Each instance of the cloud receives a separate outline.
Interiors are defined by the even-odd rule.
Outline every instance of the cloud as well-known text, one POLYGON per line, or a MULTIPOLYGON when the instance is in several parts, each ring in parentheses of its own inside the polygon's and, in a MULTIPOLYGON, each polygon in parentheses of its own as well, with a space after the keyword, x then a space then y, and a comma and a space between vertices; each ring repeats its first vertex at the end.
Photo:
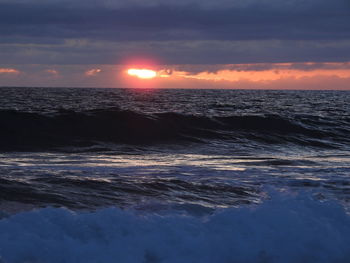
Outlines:
POLYGON ((151 5, 127 4, 115 7, 108 5, 81 5, 64 4, 57 2, 29 2, 0 3, 0 35, 5 36, 41 37, 60 38, 85 38, 97 40, 127 41, 132 40, 157 40, 161 41, 178 40, 246 40, 269 39, 292 40, 337 40, 350 38, 350 5, 344 0, 327 1, 323 0, 307 0, 301 5, 294 1, 287 1, 283 4, 273 1, 257 1, 250 1, 245 5, 223 3, 210 8, 196 2, 191 4, 173 5, 170 1, 151 5))
POLYGON ((277 40, 245 41, 132 41, 125 42, 93 41, 81 39, 71 39, 58 44, 0 44, 0 60, 3 65, 8 64, 51 64, 55 65, 64 64, 95 64, 93 65, 106 64, 115 65, 127 60, 131 57, 144 57, 153 58, 161 64, 171 64, 176 65, 183 64, 210 65, 223 64, 245 64, 286 62, 293 63, 311 61, 315 63, 330 62, 343 62, 350 61, 350 40, 336 41, 281 41, 277 40))
POLYGON ((91 69, 86 71, 85 74, 85 75, 89 77, 94 76, 101 72, 102 70, 98 68, 94 69, 91 69))
POLYGON ((244 1, 232 0, 180 0, 176 1, 164 0, 140 1, 142 0, 98 1, 90 0, 82 1, 54 0, 50 1, 36 0, 0 0, 0 62, 6 64, 117 64, 131 56, 141 56, 153 57, 165 64, 220 64, 270 62, 337 62, 350 60, 350 2, 346 0, 284 0, 248 0, 244 1))
POLYGON ((57 70, 53 69, 46 69, 45 72, 53 75, 58 75, 59 73, 57 70))
MULTIPOLYGON (((43 77, 45 72, 50 85, 77 86, 92 85, 113 86, 112 76, 115 72, 105 70, 108 64, 112 67, 122 64, 131 58, 150 58, 172 70, 172 74, 163 74, 169 82, 174 77, 176 72, 181 72, 185 75, 217 78, 225 72, 234 72, 239 76, 253 74, 262 76, 264 72, 275 72, 274 75, 301 72, 306 76, 314 74, 316 69, 330 78, 329 72, 339 72, 348 70, 350 58, 350 2, 346 0, 244 0, 174 0, 121 0, 117 1, 107 0, 72 0, 0 0, 0 69, 17 69, 21 73, 32 65, 37 65, 43 77)), ((15 78, 20 83, 27 83, 23 73, 15 78)), ((8 80, 15 81, 10 72, 0 72, 9 75, 8 80)), ((32 81, 36 83, 34 74, 32 81)), ((342 78, 339 74, 334 76, 342 78)))
POLYGON ((0 74, 16 74, 20 73, 20 71, 13 68, 0 68, 0 74))
POLYGON ((241 87, 243 83, 248 83, 254 86, 258 86, 268 88, 276 87, 275 83, 282 83, 295 87, 295 83, 307 82, 312 84, 319 83, 323 88, 325 84, 316 80, 318 79, 326 79, 329 85, 331 78, 336 82, 347 79, 346 83, 350 83, 350 63, 309 63, 269 63, 218 65, 198 65, 179 65, 170 69, 172 73, 170 77, 174 80, 195 80, 204 82, 206 87, 209 84, 214 87, 221 86, 228 86, 233 85, 241 87))
POLYGON ((229 64, 197 65, 181 65, 173 66, 172 69, 174 70, 186 72, 191 75, 194 75, 202 73, 212 74, 216 74, 221 71, 228 71, 237 72, 238 75, 241 72, 252 72, 275 71, 296 71, 305 72, 319 70, 323 70, 326 72, 332 72, 332 70, 345 71, 350 71, 350 62, 301 62, 297 63, 260 63, 238 64, 229 64))
MULTIPOLYGON (((215 71, 205 70, 205 65, 197 65, 186 66, 182 65, 172 66, 167 66, 160 68, 158 72, 165 76, 155 79, 156 87, 161 88, 184 88, 245 89, 337 89, 350 90, 350 63, 322 63, 319 68, 316 68, 317 63, 304 63, 303 66, 312 65, 315 69, 297 69, 295 64, 291 63, 263 63, 260 65, 247 64, 233 65, 214 65, 221 70, 215 71), (191 71, 186 71, 185 67, 192 68, 191 71), (328 69, 324 69, 327 65, 328 69), (254 71, 254 67, 258 69, 254 71)), ((54 69, 60 72, 60 77, 43 76, 43 72, 50 67, 48 65, 24 65, 20 67, 21 75, 10 75, 0 78, 0 86, 44 86, 67 87, 119 87, 128 88, 132 83, 125 81, 128 77, 126 73, 126 67, 111 65, 57 65, 54 69), (101 74, 97 74, 92 77, 82 74, 91 71, 93 74, 99 68, 101 74)), ((139 82, 141 87, 144 82, 139 82)), ((298 68, 302 64, 297 63, 298 68)), ((209 69, 212 65, 207 65, 209 69)))

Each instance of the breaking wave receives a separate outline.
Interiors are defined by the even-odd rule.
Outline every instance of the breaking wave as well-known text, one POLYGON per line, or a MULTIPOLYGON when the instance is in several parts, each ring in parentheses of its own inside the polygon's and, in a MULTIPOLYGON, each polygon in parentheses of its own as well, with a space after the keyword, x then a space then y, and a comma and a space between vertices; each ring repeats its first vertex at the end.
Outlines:
POLYGON ((55 208, 47 208, 3 217, 0 221, 0 261, 4 263, 27 262, 149 262, 238 262, 317 262, 321 263, 348 262, 350 255, 350 218, 339 204, 332 202, 319 202, 305 194, 295 195, 278 195, 260 205, 226 209, 198 216, 174 209, 165 212, 120 210, 116 208, 110 208, 93 212, 74 212, 70 210, 55 208))

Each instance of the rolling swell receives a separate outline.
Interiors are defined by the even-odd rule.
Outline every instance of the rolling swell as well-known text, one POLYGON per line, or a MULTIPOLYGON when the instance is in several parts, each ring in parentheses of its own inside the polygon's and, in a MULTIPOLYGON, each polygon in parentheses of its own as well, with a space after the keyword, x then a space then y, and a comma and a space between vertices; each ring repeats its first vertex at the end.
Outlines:
POLYGON ((188 115, 171 112, 166 113, 144 114, 138 112, 116 108, 99 109, 84 111, 60 111, 54 114, 31 113, 12 110, 0 110, 0 121, 1 125, 0 136, 0 150, 5 151, 51 150, 66 146, 87 147, 100 143, 127 144, 144 144, 198 142, 202 142, 213 139, 238 141, 242 139, 271 144, 288 142, 305 145, 325 147, 334 147, 338 144, 349 144, 350 120, 343 119, 339 125, 336 120, 328 120, 312 116, 296 116, 289 118, 276 115, 251 115, 220 117, 209 117, 197 115, 188 115))

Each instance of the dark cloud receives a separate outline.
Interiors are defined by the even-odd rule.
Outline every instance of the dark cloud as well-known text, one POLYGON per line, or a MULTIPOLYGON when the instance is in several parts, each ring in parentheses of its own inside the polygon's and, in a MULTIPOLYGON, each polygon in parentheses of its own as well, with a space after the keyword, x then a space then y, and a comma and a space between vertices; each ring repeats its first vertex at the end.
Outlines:
POLYGON ((116 64, 130 56, 153 56, 168 64, 218 64, 311 61, 315 62, 336 61, 350 61, 350 2, 346 0, 243 0, 179 0, 174 3, 164 0, 130 0, 110 1, 78 0, 74 1, 56 0, 49 1, 39 0, 0 0, 0 63, 6 64, 116 64))
POLYGON ((61 38, 79 38, 119 40, 246 40, 267 39, 330 40, 350 38, 350 8, 346 1, 341 0, 324 2, 326 1, 305 1, 314 4, 295 5, 293 9, 286 6, 261 4, 254 2, 248 6, 234 7, 220 6, 222 7, 205 8, 195 4, 178 6, 170 5, 144 6, 127 6, 116 8, 112 8, 104 6, 71 6, 63 5, 58 2, 51 4, 46 2, 38 4, 30 3, 0 3, 0 35, 6 36, 44 37, 61 38))
POLYGON ((229 64, 252 63, 301 62, 309 61, 316 62, 325 62, 329 61, 338 62, 350 61, 350 41, 280 41, 276 40, 236 41, 153 41, 113 42, 109 41, 95 42, 87 40, 72 39, 56 44, 0 44, 0 63, 7 64, 117 64, 127 60, 131 57, 149 57, 154 58, 164 64, 229 64))
POLYGON ((173 67, 174 70, 183 71, 187 72, 191 74, 196 74, 205 72, 210 73, 217 73, 223 70, 238 71, 238 72, 242 71, 246 72, 253 71, 283 70, 298 70, 302 71, 327 70, 350 70, 350 62, 336 63, 324 63, 306 62, 304 63, 263 63, 241 64, 231 64, 201 65, 178 65, 173 67))

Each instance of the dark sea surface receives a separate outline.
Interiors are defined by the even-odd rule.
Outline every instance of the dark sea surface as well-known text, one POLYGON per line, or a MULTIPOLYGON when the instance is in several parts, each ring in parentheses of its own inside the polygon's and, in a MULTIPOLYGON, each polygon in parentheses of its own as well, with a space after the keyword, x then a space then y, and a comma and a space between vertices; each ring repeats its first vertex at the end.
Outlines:
POLYGON ((156 90, 65 88, 0 88, 0 219, 0 262, 254 262, 350 262, 350 219, 348 214, 350 195, 350 91, 270 91, 248 90, 156 90))

